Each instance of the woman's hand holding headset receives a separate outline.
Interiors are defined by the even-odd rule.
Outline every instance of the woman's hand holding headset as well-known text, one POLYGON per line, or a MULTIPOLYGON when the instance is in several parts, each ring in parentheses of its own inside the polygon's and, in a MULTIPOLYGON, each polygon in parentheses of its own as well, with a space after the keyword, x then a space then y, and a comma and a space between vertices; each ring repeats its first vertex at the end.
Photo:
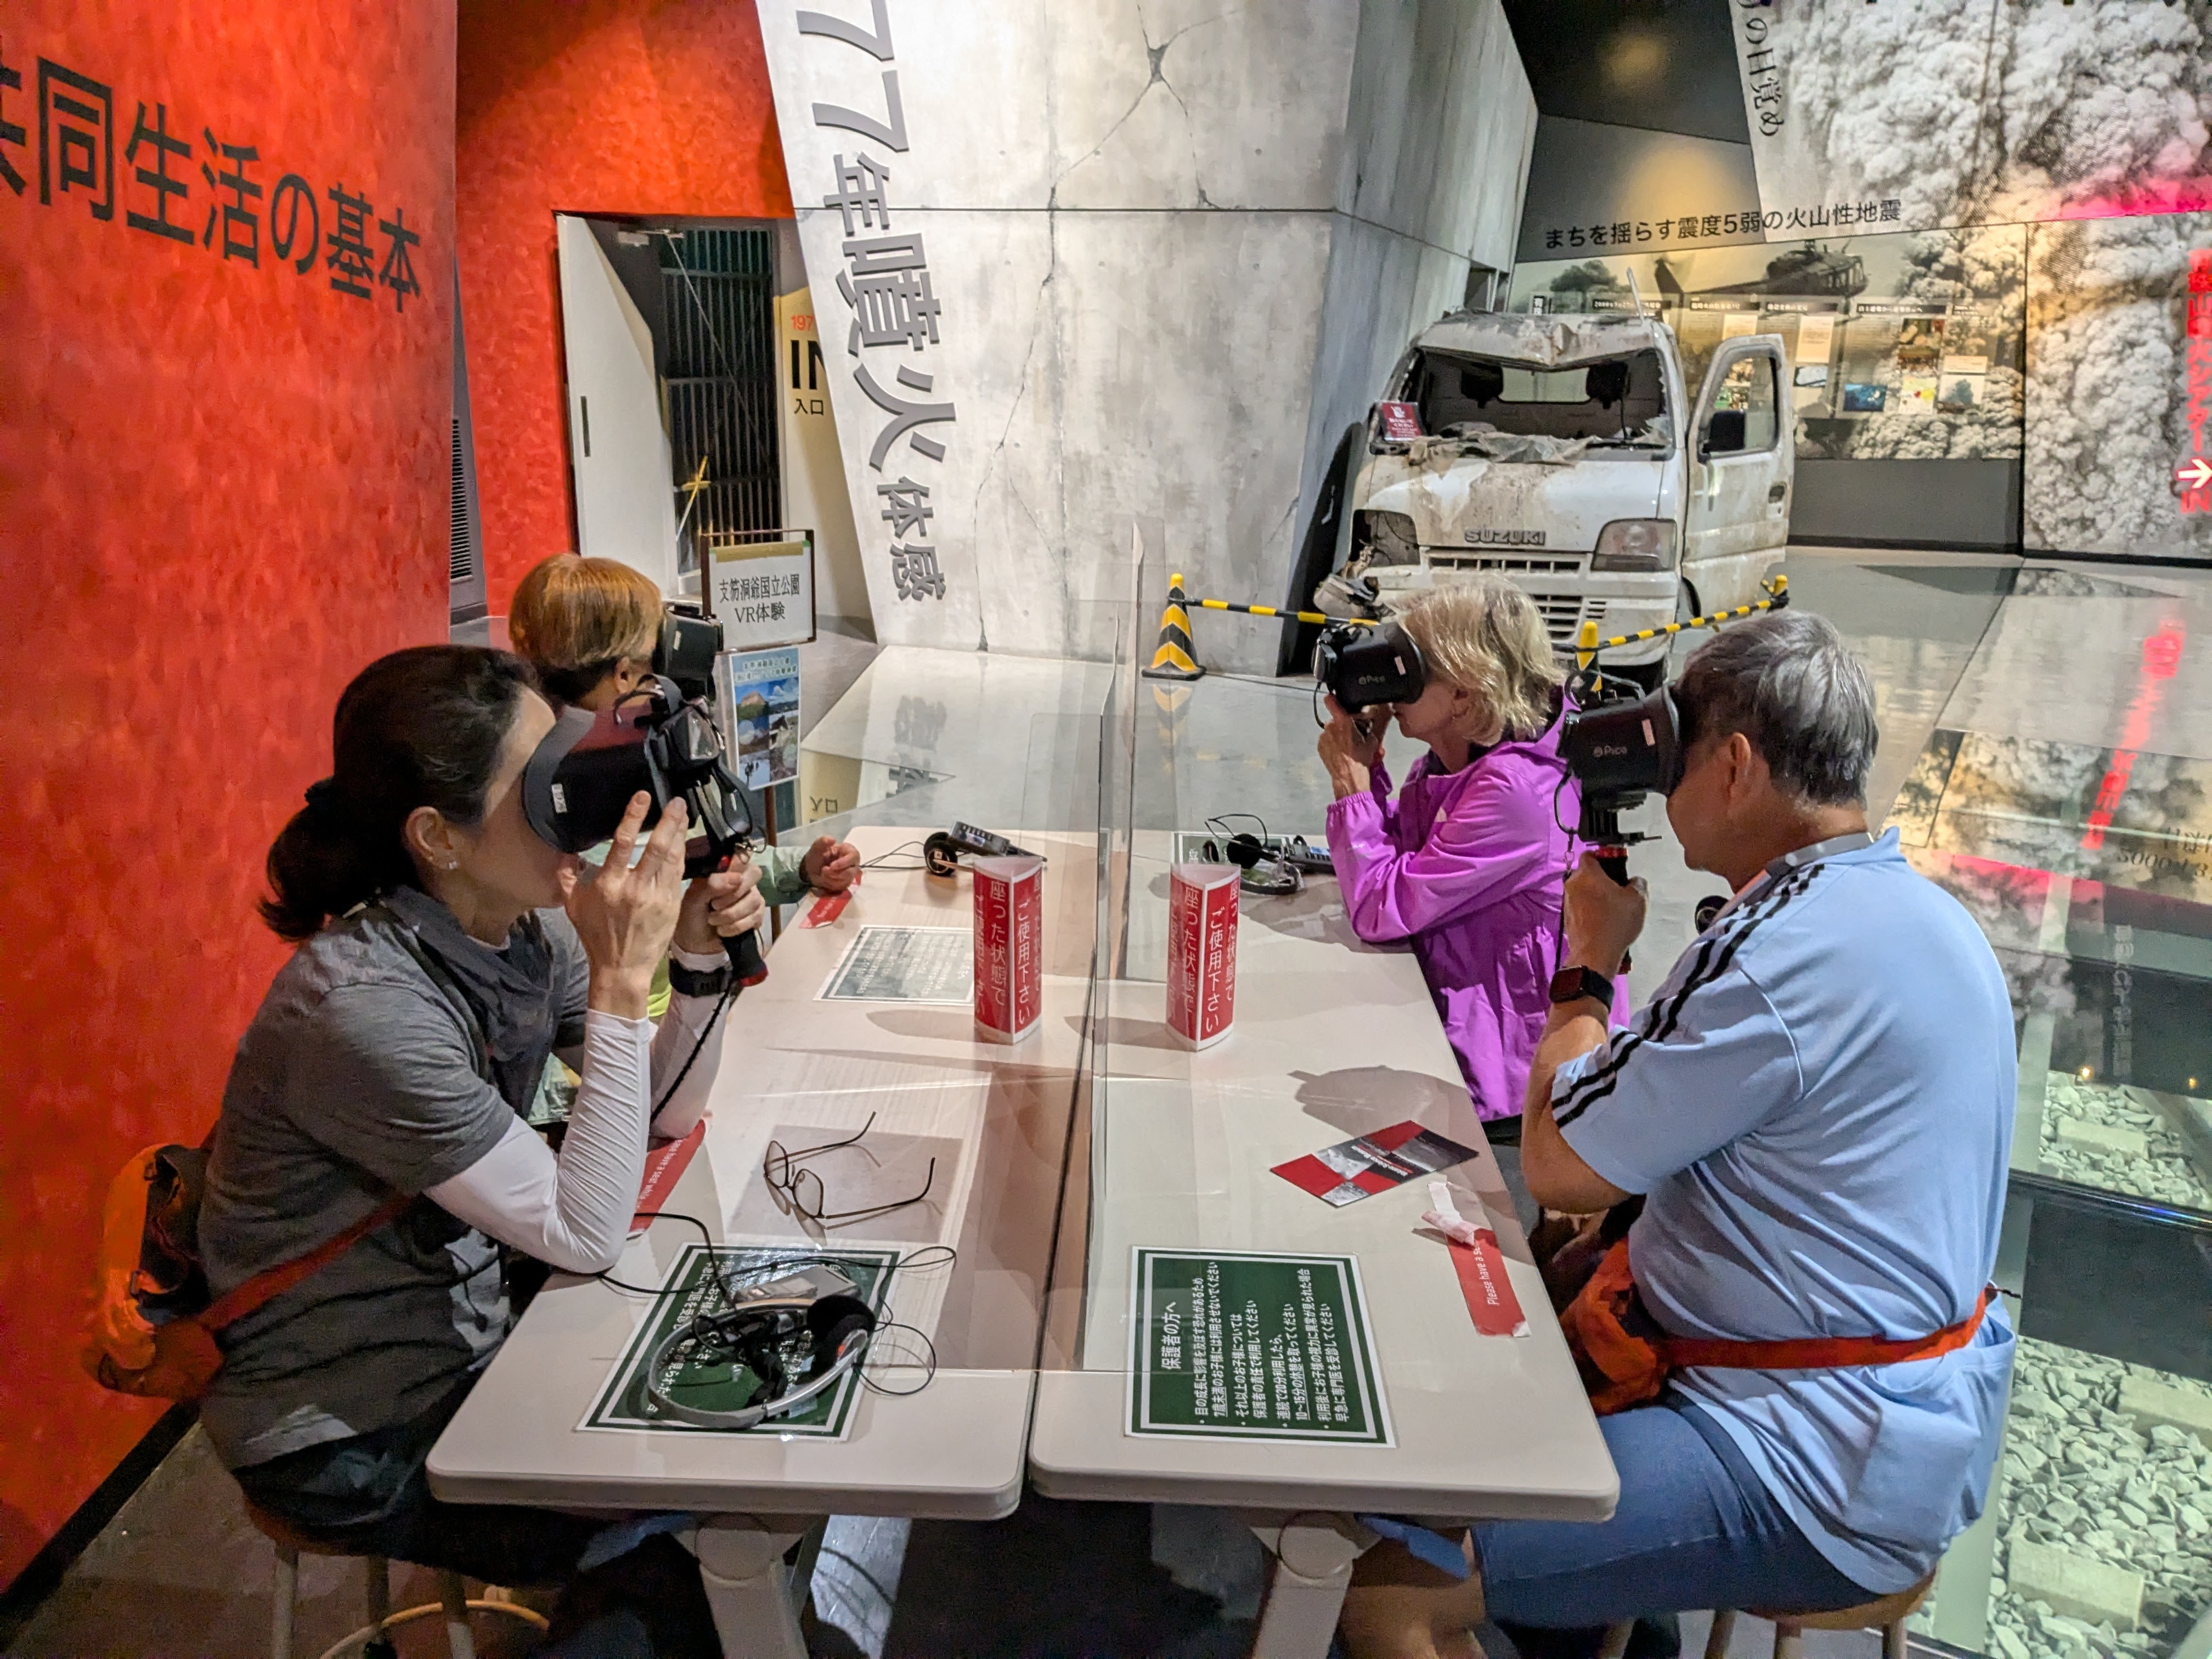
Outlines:
POLYGON ((1316 748, 1329 775, 1335 798, 1341 799, 1366 792, 1371 787, 1371 770, 1383 753, 1382 726, 1389 720, 1389 708, 1368 709, 1357 720, 1340 706, 1333 694, 1325 698, 1331 720, 1321 731, 1316 748))
POLYGON ((673 941, 678 949, 700 956, 723 951, 725 939, 758 927, 766 921, 767 905, 757 890, 761 872, 740 854, 731 868, 692 880, 684 894, 673 941))
POLYGON ((566 908, 581 940, 591 970, 588 1006, 631 1019, 646 1018, 650 984, 671 944, 685 901, 684 860, 689 811, 680 799, 669 802, 640 856, 635 856, 638 834, 652 802, 642 790, 632 799, 614 836, 605 862, 595 872, 580 872, 567 896, 566 908))

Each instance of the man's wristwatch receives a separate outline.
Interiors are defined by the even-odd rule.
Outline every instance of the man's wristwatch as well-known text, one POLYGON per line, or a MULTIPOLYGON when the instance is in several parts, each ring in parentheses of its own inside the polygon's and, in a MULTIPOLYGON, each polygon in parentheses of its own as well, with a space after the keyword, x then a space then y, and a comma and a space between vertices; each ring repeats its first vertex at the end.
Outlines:
POLYGON ((690 968, 672 956, 668 963, 669 983, 675 994, 689 997, 719 997, 729 991, 733 977, 733 968, 726 959, 715 969, 702 971, 690 968))
POLYGON ((1550 979, 1549 1000, 1554 1006, 1570 1003, 1585 998, 1593 999, 1609 1010, 1613 1002, 1613 980, 1587 967, 1562 968, 1550 979))

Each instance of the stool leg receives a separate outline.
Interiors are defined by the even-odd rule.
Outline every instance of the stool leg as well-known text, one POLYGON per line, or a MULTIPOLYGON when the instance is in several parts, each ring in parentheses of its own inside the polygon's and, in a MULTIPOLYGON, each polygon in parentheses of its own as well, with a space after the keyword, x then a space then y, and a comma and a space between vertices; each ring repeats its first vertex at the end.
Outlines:
POLYGON ((362 1659, 393 1659, 394 1651, 386 1628, 391 1614, 389 1563, 386 1557, 364 1557, 366 1624, 373 1633, 362 1650, 362 1659))
POLYGON ((1734 1634, 1737 1615, 1734 1609, 1717 1609, 1713 1612, 1711 1626, 1705 1651, 1705 1659, 1726 1659, 1734 1634))
POLYGON ((270 1659, 292 1659, 295 1612, 298 1577, 298 1556, 295 1551, 280 1546, 276 1548, 272 1601, 270 1659))
POLYGON ((1801 1626, 1789 1621, 1776 1621, 1775 1632, 1774 1659, 1802 1659, 1803 1652, 1802 1629, 1801 1626))
POLYGON ((1908 1645, 1908 1632, 1905 1620, 1900 1619, 1891 1622, 1883 1627, 1883 1640, 1884 1659, 1907 1659, 1908 1645))
POLYGON ((450 1659, 476 1659, 465 1582, 459 1573, 441 1571, 436 1577, 444 1616, 450 1659))

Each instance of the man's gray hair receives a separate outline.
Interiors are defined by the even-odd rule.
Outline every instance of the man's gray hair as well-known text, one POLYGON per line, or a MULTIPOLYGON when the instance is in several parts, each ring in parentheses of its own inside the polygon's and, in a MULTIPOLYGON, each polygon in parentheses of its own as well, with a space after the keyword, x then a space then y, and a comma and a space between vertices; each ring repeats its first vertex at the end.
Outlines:
POLYGON ((1685 746, 1711 734, 1741 732, 1765 761, 1778 788, 1812 805, 1862 804, 1879 738, 1870 674, 1826 619, 1798 610, 1771 611, 1725 628, 1694 652, 1674 691, 1683 719, 1685 746))

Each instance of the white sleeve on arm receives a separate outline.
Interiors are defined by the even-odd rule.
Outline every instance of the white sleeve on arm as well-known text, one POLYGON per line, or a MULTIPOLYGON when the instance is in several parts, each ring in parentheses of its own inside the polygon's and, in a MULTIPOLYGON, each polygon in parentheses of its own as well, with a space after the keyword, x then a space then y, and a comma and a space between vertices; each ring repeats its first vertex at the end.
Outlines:
MULTIPOLYGON (((653 1121, 653 1133, 674 1139, 689 1133, 704 1115, 720 1060, 726 1018, 716 1017, 724 999, 673 994, 652 1044, 652 1079, 654 1101, 666 1100, 653 1121)), ((708 972, 729 964, 726 953, 705 955, 675 950, 671 959, 695 971, 708 972)))
POLYGON ((519 1116, 514 1117, 498 1144, 460 1174, 428 1188, 427 1196, 457 1218, 559 1269, 577 1273, 598 1273, 613 1265, 622 1252, 641 1184, 651 1097, 648 1072, 653 1028, 649 1022, 592 1010, 586 1015, 581 1081, 558 1158, 519 1116))

